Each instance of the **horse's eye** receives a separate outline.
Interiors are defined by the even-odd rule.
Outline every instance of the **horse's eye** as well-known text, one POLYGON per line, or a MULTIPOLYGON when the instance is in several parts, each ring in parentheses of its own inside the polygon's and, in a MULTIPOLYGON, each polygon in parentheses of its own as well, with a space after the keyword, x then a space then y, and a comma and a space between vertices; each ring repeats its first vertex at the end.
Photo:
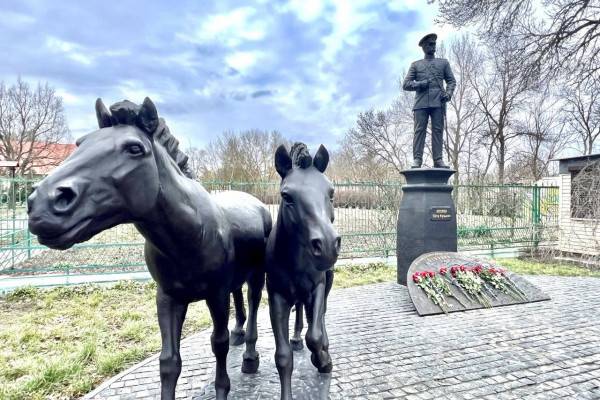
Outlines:
POLYGON ((287 193, 282 193, 281 195, 284 201, 285 202, 289 204, 293 204, 294 202, 293 198, 287 193))
POLYGON ((144 149, 141 145, 137 144, 128 144, 125 149, 127 153, 128 153, 131 155, 135 155, 135 156, 144 154, 144 149))

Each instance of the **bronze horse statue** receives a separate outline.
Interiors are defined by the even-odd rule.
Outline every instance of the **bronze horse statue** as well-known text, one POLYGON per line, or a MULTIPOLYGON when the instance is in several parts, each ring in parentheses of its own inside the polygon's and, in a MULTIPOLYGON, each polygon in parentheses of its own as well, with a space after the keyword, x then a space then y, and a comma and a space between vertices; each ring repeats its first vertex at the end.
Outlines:
POLYGON ((228 328, 230 293, 234 292, 238 314, 236 329, 240 335, 243 318, 241 287, 247 281, 249 309, 242 372, 253 373, 258 370, 259 356, 255 348, 257 338, 256 315, 264 282, 265 247, 272 225, 270 213, 263 203, 246 193, 229 191, 211 195, 196 181, 190 178, 186 157, 178 148, 178 142, 171 134, 150 99, 146 98, 141 106, 128 101, 116 103, 108 111, 99 98, 96 103, 96 112, 100 129, 85 135, 77 141, 77 148, 65 161, 40 183, 28 199, 29 229, 37 235, 40 243, 55 249, 66 249, 118 224, 133 223, 145 239, 145 260, 150 273, 157 284, 156 300, 162 343, 160 359, 161 399, 174 399, 177 380, 181 371, 180 342, 182 326, 189 303, 205 299, 213 321, 211 343, 216 359, 216 399, 226 399, 231 386, 225 365, 230 341, 228 328))
POLYGON ((302 304, 305 310, 308 326, 305 338, 307 347, 311 352, 311 363, 322 373, 329 373, 333 366, 328 350, 329 345, 324 318, 327 306, 327 298, 333 283, 333 267, 339 254, 341 239, 333 226, 334 216, 333 202, 334 188, 324 173, 330 157, 324 146, 320 146, 313 160, 304 144, 295 142, 289 154, 284 145, 278 148, 275 155, 275 167, 282 179, 280 189, 282 199, 275 226, 270 235, 267 244, 267 288, 269 299, 270 318, 276 345, 275 361, 281 382, 281 400, 291 400, 291 378, 293 367, 293 353, 289 338, 289 317, 292 306, 296 305, 296 319, 294 347, 299 347, 298 343, 302 318, 302 304))

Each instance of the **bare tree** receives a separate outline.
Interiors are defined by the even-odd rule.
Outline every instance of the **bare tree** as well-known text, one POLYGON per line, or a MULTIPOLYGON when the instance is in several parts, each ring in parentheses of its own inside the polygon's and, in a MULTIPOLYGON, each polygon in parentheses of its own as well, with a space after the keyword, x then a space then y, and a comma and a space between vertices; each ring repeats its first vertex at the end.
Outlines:
POLYGON ((339 143, 339 149, 330 152, 330 161, 328 169, 328 176, 336 181, 371 182, 379 182, 388 180, 391 178, 397 178, 396 171, 387 165, 381 163, 375 154, 358 146, 350 140, 349 136, 345 136, 339 143))
POLYGON ((216 179, 220 180, 249 182, 275 180, 276 173, 273 167, 273 158, 276 148, 281 144, 290 144, 278 131, 269 132, 257 130, 248 130, 238 134, 231 132, 225 132, 216 139, 208 144, 205 149, 191 149, 191 164, 198 177, 204 180, 211 180, 216 179))
POLYGON ((513 178, 517 180, 532 180, 537 181, 548 174, 550 161, 573 140, 566 130, 559 111, 563 104, 560 98, 552 93, 550 85, 546 85, 542 90, 536 92, 532 91, 528 99, 524 104, 519 117, 515 124, 515 129, 519 134, 519 149, 516 153, 516 158, 513 168, 513 178))
POLYGON ((213 180, 217 179, 215 175, 219 168, 220 164, 216 152, 212 151, 210 143, 207 149, 203 149, 191 146, 191 145, 185 150, 185 154, 189 156, 188 165, 190 169, 198 179, 205 180, 213 180))
MULTIPOLYGON (((547 0, 543 1, 527 0, 439 0, 439 21, 459 27, 475 25, 489 38, 495 39, 502 37, 511 36, 520 43, 520 49, 525 54, 532 71, 543 71, 553 73, 560 70, 580 71, 585 77, 600 70, 600 0, 547 0)), ((431 4, 436 0, 430 0, 431 4)))
POLYGON ((25 175, 38 168, 58 165, 64 158, 56 154, 56 144, 71 139, 63 111, 62 100, 48 84, 38 83, 37 87, 32 89, 28 83, 19 78, 14 85, 7 87, 4 82, 0 82, 0 156, 7 160, 19 161, 19 166, 16 172, 20 175, 25 175))
POLYGON ((597 265, 600 260, 600 196, 597 195, 600 191, 600 162, 592 162, 572 177, 571 186, 571 219, 569 224, 562 228, 563 234, 570 243, 570 247, 581 251, 583 258, 597 265))
MULTIPOLYGON (((468 139, 482 128, 485 120, 478 110, 475 91, 471 84, 473 77, 477 70, 477 58, 475 53, 476 43, 468 35, 464 35, 458 39, 451 42, 447 56, 457 79, 457 84, 452 98, 447 107, 447 126, 444 144, 449 162, 455 171, 454 180, 455 185, 459 184, 461 167, 460 158, 467 149, 468 139)), ((445 52, 443 46, 439 54, 443 57, 445 52)))
POLYGON ((346 134, 346 140, 354 143, 361 157, 372 157, 395 171, 399 178, 400 173, 408 164, 409 155, 411 151, 412 135, 410 134, 413 130, 412 102, 411 95, 401 91, 401 95, 388 110, 382 111, 369 110, 358 114, 356 127, 350 129, 346 134))
POLYGON ((515 114, 529 90, 533 88, 537 82, 525 73, 523 67, 523 56, 511 40, 502 40, 488 46, 486 54, 480 53, 477 63, 481 68, 470 76, 470 83, 477 97, 478 107, 485 117, 486 123, 481 143, 488 148, 488 160, 490 160, 493 152, 496 161, 499 182, 504 184, 505 174, 505 169, 509 152, 509 144, 511 140, 518 136, 519 132, 513 129, 513 122, 515 114))
POLYGON ((579 142, 583 148, 583 154, 592 154, 595 148, 596 142, 600 136, 600 79, 598 74, 585 81, 566 86, 563 92, 563 96, 566 102, 566 106, 564 110, 564 121, 572 133, 579 138, 579 142))

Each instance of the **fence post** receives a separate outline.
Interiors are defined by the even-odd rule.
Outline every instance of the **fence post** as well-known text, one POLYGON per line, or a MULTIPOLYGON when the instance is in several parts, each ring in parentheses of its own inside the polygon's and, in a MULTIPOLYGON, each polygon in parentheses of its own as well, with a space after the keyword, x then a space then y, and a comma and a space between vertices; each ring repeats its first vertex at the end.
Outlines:
POLYGON ((11 265, 11 269, 14 269, 15 265, 15 246, 16 244, 15 235, 16 205, 16 197, 15 188, 16 184, 15 177, 15 169, 11 167, 11 194, 12 216, 11 239, 11 258, 12 256, 11 265))
POLYGON ((540 187, 536 185, 532 187, 533 191, 532 200, 532 212, 533 234, 533 238, 532 236, 534 248, 537 251, 539 243, 539 226, 541 222, 541 204, 540 187))

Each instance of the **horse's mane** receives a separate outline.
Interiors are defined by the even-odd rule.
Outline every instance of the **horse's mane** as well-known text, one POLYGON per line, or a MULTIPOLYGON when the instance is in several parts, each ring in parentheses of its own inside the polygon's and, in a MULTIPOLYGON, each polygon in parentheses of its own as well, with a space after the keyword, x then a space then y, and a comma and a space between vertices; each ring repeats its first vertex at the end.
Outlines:
MULTIPOLYGON (((165 148, 170 156, 178 166, 183 174, 189 178, 193 179, 197 178, 190 168, 188 164, 189 157, 179 149, 179 142, 171 133, 163 118, 159 118, 159 122, 156 129, 152 134, 153 138, 165 148)), ((137 126, 137 121, 141 106, 127 100, 116 103, 110 106, 110 111, 113 119, 116 123, 128 125, 137 126)))
POLYGON ((291 146, 290 156, 292 160, 292 165, 305 169, 312 165, 312 158, 305 143, 297 142, 291 146))

